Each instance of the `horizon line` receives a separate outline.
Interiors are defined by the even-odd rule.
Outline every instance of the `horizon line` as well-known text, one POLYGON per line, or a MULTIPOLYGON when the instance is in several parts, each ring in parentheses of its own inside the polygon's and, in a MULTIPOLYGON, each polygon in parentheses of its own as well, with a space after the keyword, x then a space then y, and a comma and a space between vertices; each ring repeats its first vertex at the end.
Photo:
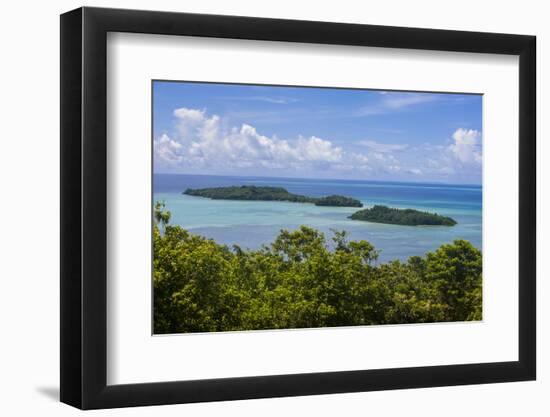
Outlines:
POLYGON ((472 186, 482 188, 484 184, 472 183, 452 183, 432 181, 430 182, 415 181, 395 180, 385 180, 363 179, 335 178, 323 178, 301 177, 268 176, 258 175, 238 175, 216 174, 194 174, 184 173, 162 172, 153 172, 153 175, 177 175, 198 176, 223 177, 240 178, 244 177, 253 178, 280 179, 309 180, 332 180, 337 181, 360 182, 371 181, 369 182, 388 183, 419 184, 434 185, 466 186, 472 186))

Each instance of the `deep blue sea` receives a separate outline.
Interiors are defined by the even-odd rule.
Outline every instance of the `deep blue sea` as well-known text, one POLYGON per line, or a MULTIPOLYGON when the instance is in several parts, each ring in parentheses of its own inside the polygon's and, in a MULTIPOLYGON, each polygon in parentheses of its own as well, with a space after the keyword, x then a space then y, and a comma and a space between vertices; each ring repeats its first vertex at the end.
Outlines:
POLYGON ((329 242, 332 229, 349 231, 351 240, 368 239, 380 252, 379 260, 383 262, 394 259, 404 260, 413 255, 422 255, 456 239, 465 239, 481 249, 482 241, 482 191, 481 186, 394 182, 247 177, 155 174, 153 178, 154 200, 164 200, 172 214, 171 223, 180 225, 193 233, 202 235, 228 245, 237 244, 244 248, 256 248, 273 241, 281 229, 295 229, 302 225, 313 227, 325 233, 329 242), (289 192, 309 196, 321 196, 337 194, 353 197, 360 200, 367 207, 378 204, 401 208, 412 208, 452 216, 459 223, 454 227, 436 226, 409 226, 389 225, 349 220, 348 216, 359 208, 319 207, 312 204, 281 202, 214 200, 181 194, 187 188, 221 187, 232 185, 280 186, 286 188, 289 192))

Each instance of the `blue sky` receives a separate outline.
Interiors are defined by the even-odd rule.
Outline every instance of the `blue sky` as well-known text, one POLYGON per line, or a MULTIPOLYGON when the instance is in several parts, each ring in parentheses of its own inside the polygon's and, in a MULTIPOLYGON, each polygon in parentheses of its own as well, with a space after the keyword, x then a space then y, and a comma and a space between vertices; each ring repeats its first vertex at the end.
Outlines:
POLYGON ((482 95, 318 88, 285 87, 154 81, 153 86, 153 115, 154 169, 156 173, 173 173, 351 179, 481 184, 482 128, 482 95))

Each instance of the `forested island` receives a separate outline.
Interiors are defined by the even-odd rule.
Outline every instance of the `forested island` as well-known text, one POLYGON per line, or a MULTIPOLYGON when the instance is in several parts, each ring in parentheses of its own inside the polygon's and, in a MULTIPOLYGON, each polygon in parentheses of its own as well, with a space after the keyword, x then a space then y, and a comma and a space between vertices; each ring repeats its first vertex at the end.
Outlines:
POLYGON ((416 226, 423 225, 433 225, 454 226, 457 222, 452 218, 439 215, 439 214, 420 211, 412 209, 398 209, 380 205, 376 205, 371 208, 358 211, 348 217, 354 220, 359 220, 379 223, 416 226))
POLYGON ((154 334, 302 328, 482 320, 482 252, 466 240, 456 240, 422 256, 414 256, 405 261, 377 262, 378 252, 372 244, 365 240, 351 241, 345 231, 334 231, 330 245, 322 232, 302 225, 298 230, 282 230, 273 242, 257 250, 247 250, 236 246, 229 247, 170 224, 170 212, 165 211, 163 203, 156 203, 154 213, 153 246, 154 334))
POLYGON ((363 207, 363 204, 359 200, 339 195, 332 195, 316 199, 315 204, 317 206, 329 206, 350 207, 363 207))
POLYGON ((312 203, 318 206, 349 207, 363 207, 362 203, 358 200, 348 197, 337 195, 332 195, 319 198, 300 195, 291 193, 282 187, 241 185, 241 186, 215 187, 211 188, 193 189, 189 188, 184 191, 183 194, 213 199, 230 200, 265 201, 283 201, 303 203, 312 203))

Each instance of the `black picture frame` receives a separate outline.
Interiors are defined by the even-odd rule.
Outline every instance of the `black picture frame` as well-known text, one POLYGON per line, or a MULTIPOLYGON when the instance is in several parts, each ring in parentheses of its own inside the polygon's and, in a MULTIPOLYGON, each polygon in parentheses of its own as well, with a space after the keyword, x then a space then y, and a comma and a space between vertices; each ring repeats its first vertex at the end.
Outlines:
POLYGON ((82 409, 89 409, 321 394, 534 380, 536 376, 536 199, 536 38, 531 36, 273 19, 96 8, 84 7, 61 15, 61 191, 61 401, 82 409), (107 287, 106 283, 107 209, 107 180, 106 41, 108 32, 120 32, 328 44, 517 55, 519 62, 519 361, 504 362, 248 377, 107 386, 107 287))

